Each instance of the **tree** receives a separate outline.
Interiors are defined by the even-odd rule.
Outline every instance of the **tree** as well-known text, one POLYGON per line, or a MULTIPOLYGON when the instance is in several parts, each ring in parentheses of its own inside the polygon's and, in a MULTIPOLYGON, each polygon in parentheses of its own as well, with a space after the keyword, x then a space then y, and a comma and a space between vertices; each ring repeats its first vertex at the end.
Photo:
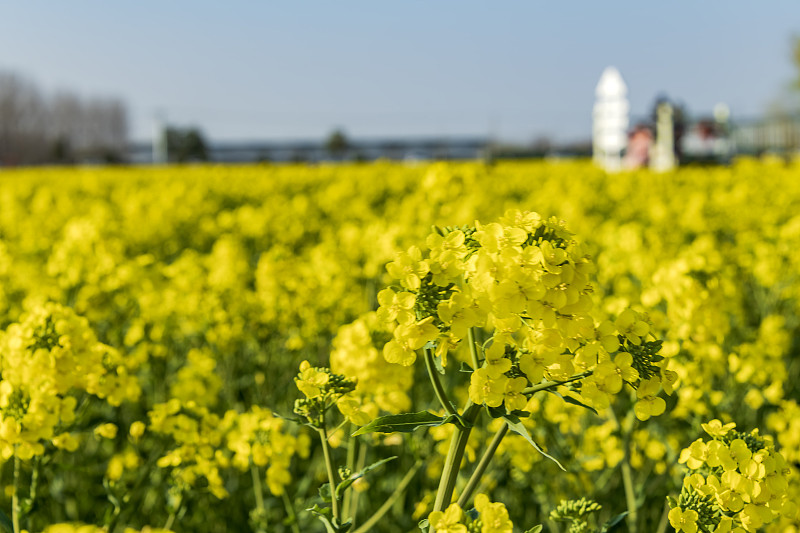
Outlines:
POLYGON ((181 162, 204 161, 208 161, 209 159, 207 146, 202 133, 196 128, 183 128, 169 127, 166 132, 167 140, 167 149, 170 161, 181 162))
POLYGON ((330 155, 336 158, 340 158, 347 152, 350 147, 349 141, 343 131, 339 129, 335 129, 328 137, 325 143, 325 149, 330 155))
POLYGON ((125 159, 127 144, 127 111, 121 100, 110 98, 85 100, 68 91, 60 91, 51 96, 43 96, 34 84, 11 73, 0 72, 0 164, 17 165, 52 163, 64 164, 79 161, 92 161, 113 162, 125 159))
POLYGON ((45 124, 45 109, 43 100, 37 88, 31 83, 13 74, 0 73, 0 164, 29 164, 39 162, 43 159, 46 153, 45 124))

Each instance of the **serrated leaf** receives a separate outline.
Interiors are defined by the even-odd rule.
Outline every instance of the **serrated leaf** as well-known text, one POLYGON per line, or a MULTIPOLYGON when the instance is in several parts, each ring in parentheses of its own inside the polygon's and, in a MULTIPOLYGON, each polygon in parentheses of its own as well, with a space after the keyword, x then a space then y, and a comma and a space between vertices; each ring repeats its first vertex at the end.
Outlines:
POLYGON ((526 428, 521 422, 519 418, 513 415, 507 415, 509 414, 503 416, 504 419, 509 428, 509 429, 522 436, 541 454, 545 457, 551 460, 557 464, 559 468, 566 472, 566 470, 559 461, 544 451, 532 438, 526 428))
POLYGON ((547 391, 561 398, 565 402, 570 404, 579 406, 591 411, 599 416, 599 414, 596 409, 570 396, 564 396, 557 392, 553 391, 547 391))
POLYGON ((621 523, 628 514, 628 510, 613 517, 606 522, 601 529, 601 533, 609 533, 621 523))
POLYGON ((539 533, 543 530, 543 526, 541 524, 533 527, 528 530, 527 530, 523 533, 539 533))
POLYGON ((401 432, 411 432, 420 427, 427 426, 431 427, 441 425, 447 422, 447 418, 425 411, 414 413, 407 413, 396 415, 389 415, 377 418, 368 424, 358 429, 352 436, 356 436, 374 432, 388 433, 401 432))
POLYGON ((336 489, 336 494, 338 500, 343 496, 345 490, 351 486, 356 480, 362 477, 367 473, 397 458, 397 456, 393 456, 378 461, 365 467, 357 473, 353 474, 339 484, 336 489))

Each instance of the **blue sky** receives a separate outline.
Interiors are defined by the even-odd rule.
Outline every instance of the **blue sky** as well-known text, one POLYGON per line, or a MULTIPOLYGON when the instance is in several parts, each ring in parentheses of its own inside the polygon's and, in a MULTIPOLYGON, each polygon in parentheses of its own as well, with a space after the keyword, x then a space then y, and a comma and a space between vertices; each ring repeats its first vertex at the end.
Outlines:
POLYGON ((0 2, 0 70, 20 73, 48 93, 63 87, 87 96, 119 96, 129 105, 132 137, 146 140, 158 115, 179 126, 197 125, 214 140, 322 138, 337 126, 353 137, 436 135, 492 135, 506 140, 529 141, 544 134, 562 141, 589 138, 595 85, 605 66, 616 65, 628 85, 632 114, 645 116, 659 93, 683 102, 692 114, 709 114, 716 102, 728 103, 734 119, 762 115, 795 75, 790 58, 791 35, 800 33, 800 1, 674 0, 669 2, 623 1, 387 1, 165 1, 109 2, 72 0, 67 2, 0 2))

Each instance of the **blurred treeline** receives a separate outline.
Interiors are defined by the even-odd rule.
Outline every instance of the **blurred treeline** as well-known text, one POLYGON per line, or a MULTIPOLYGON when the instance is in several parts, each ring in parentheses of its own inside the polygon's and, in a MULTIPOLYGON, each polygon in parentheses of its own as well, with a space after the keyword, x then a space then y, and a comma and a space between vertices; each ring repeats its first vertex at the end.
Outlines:
POLYGON ((126 107, 122 101, 116 98, 87 98, 66 90, 60 90, 50 94, 43 93, 33 82, 13 73, 0 71, 0 166, 9 166, 39 164, 68 164, 82 162, 99 162, 108 163, 119 162, 124 158, 128 132, 128 120, 126 107))

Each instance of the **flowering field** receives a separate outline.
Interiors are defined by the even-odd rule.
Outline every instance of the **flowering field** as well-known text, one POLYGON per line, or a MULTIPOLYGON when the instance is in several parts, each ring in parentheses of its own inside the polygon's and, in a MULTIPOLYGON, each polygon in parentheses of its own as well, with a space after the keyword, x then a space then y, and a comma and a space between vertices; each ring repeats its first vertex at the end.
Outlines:
POLYGON ((742 160, 728 168, 685 168, 666 174, 639 172, 608 175, 586 162, 404 165, 258 166, 6 170, 0 173, 0 453, 3 458, 0 530, 56 533, 105 531, 268 532, 512 532, 550 532, 800 531, 800 404, 800 162, 742 160))

